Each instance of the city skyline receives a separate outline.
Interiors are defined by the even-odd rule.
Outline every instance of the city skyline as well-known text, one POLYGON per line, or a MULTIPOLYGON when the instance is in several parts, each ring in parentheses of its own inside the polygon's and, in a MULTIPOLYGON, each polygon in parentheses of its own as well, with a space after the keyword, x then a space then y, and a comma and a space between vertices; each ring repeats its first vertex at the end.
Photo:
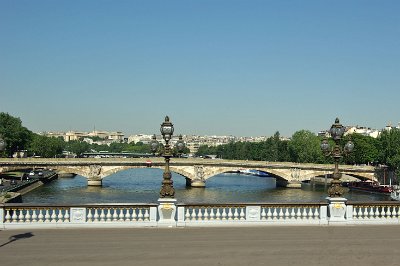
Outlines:
POLYGON ((380 130, 390 123, 396 126, 400 120, 397 107, 400 94, 400 53, 398 48, 400 43, 400 3, 396 1, 334 1, 218 1, 90 1, 0 1, 0 111, 22 119, 23 125, 35 132, 102 129, 122 131, 127 134, 142 133, 157 133, 165 115, 169 115, 177 134, 252 136, 271 136, 278 130, 282 136, 290 136, 298 130, 304 129, 316 132, 329 128, 337 116, 343 125, 363 125, 380 130))

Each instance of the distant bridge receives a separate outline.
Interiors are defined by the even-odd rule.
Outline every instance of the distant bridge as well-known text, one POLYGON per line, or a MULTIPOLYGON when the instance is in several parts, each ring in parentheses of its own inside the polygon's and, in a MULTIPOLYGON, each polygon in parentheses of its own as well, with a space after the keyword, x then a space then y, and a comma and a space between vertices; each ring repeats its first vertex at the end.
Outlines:
MULTIPOLYGON (((221 173, 224 173, 241 169, 250 169, 262 171, 276 178, 278 186, 293 187, 299 187, 302 181, 309 180, 314 177, 327 175, 333 173, 334 165, 322 164, 314 164, 279 162, 248 161, 213 159, 191 159, 171 158, 170 170, 185 177, 188 185, 195 187, 204 187, 207 179, 221 173)), ((164 158, 61 158, 2 158, 0 161, 0 172, 6 172, 20 169, 35 168, 50 168, 55 170, 78 174, 87 178, 88 185, 101 186, 103 178, 120 171, 135 168, 153 167, 163 169, 164 167, 164 158)), ((376 180, 376 171, 374 167, 370 166, 356 166, 340 165, 339 168, 342 173, 361 179, 376 180)))

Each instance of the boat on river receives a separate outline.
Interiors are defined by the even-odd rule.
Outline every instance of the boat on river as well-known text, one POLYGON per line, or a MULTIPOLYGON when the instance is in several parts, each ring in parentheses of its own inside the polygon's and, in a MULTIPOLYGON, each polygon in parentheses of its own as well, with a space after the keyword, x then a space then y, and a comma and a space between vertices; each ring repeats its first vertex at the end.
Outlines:
POLYGON ((393 190, 391 186, 387 185, 382 185, 375 181, 362 181, 358 182, 349 182, 348 185, 349 189, 352 190, 364 191, 368 192, 377 193, 390 194, 393 190))

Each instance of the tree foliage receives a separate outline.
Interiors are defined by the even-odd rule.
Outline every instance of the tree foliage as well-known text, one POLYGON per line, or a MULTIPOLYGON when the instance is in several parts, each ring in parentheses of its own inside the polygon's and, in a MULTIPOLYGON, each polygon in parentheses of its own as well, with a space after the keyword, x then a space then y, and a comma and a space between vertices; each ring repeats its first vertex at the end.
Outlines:
POLYGON ((33 133, 22 125, 21 119, 12 116, 7 113, 1 112, 0 115, 0 134, 6 143, 5 152, 7 156, 11 156, 14 151, 27 149, 29 145, 33 138, 33 133))
POLYGON ((60 138, 48 137, 35 134, 32 141, 30 145, 30 152, 37 156, 50 158, 48 157, 56 157, 61 155, 65 147, 65 143, 63 139, 60 138))

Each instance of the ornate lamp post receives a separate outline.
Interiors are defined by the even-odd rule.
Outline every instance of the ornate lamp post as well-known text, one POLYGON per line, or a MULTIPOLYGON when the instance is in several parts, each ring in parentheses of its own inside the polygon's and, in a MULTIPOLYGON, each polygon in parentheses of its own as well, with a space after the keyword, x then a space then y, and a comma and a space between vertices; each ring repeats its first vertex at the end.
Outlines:
MULTIPOLYGON (((164 169, 162 185, 160 192, 160 198, 174 198, 175 192, 173 186, 172 175, 170 171, 169 165, 170 159, 173 155, 172 156, 172 151, 169 143, 172 138, 174 130, 174 126, 170 121, 168 116, 166 116, 165 121, 161 124, 160 131, 165 142, 165 147, 162 155, 165 160, 165 169, 164 169)), ((158 142, 155 135, 153 135, 150 145, 153 153, 157 153, 156 152, 159 146, 158 142)), ((179 152, 183 151, 185 145, 182 139, 182 137, 180 134, 176 147, 179 152)))
POLYGON ((334 160, 335 164, 335 168, 333 174, 333 179, 331 183, 331 187, 327 190, 330 197, 341 197, 344 193, 344 189, 341 185, 341 180, 340 182, 341 174, 339 171, 339 167, 338 166, 340 158, 342 158, 342 155, 351 153, 354 147, 353 142, 349 141, 346 144, 343 149, 339 145, 340 140, 341 140, 345 130, 343 126, 340 123, 338 118, 336 118, 335 123, 331 127, 329 131, 336 145, 331 149, 327 139, 324 139, 321 144, 321 148, 325 155, 326 156, 331 156, 334 160))

